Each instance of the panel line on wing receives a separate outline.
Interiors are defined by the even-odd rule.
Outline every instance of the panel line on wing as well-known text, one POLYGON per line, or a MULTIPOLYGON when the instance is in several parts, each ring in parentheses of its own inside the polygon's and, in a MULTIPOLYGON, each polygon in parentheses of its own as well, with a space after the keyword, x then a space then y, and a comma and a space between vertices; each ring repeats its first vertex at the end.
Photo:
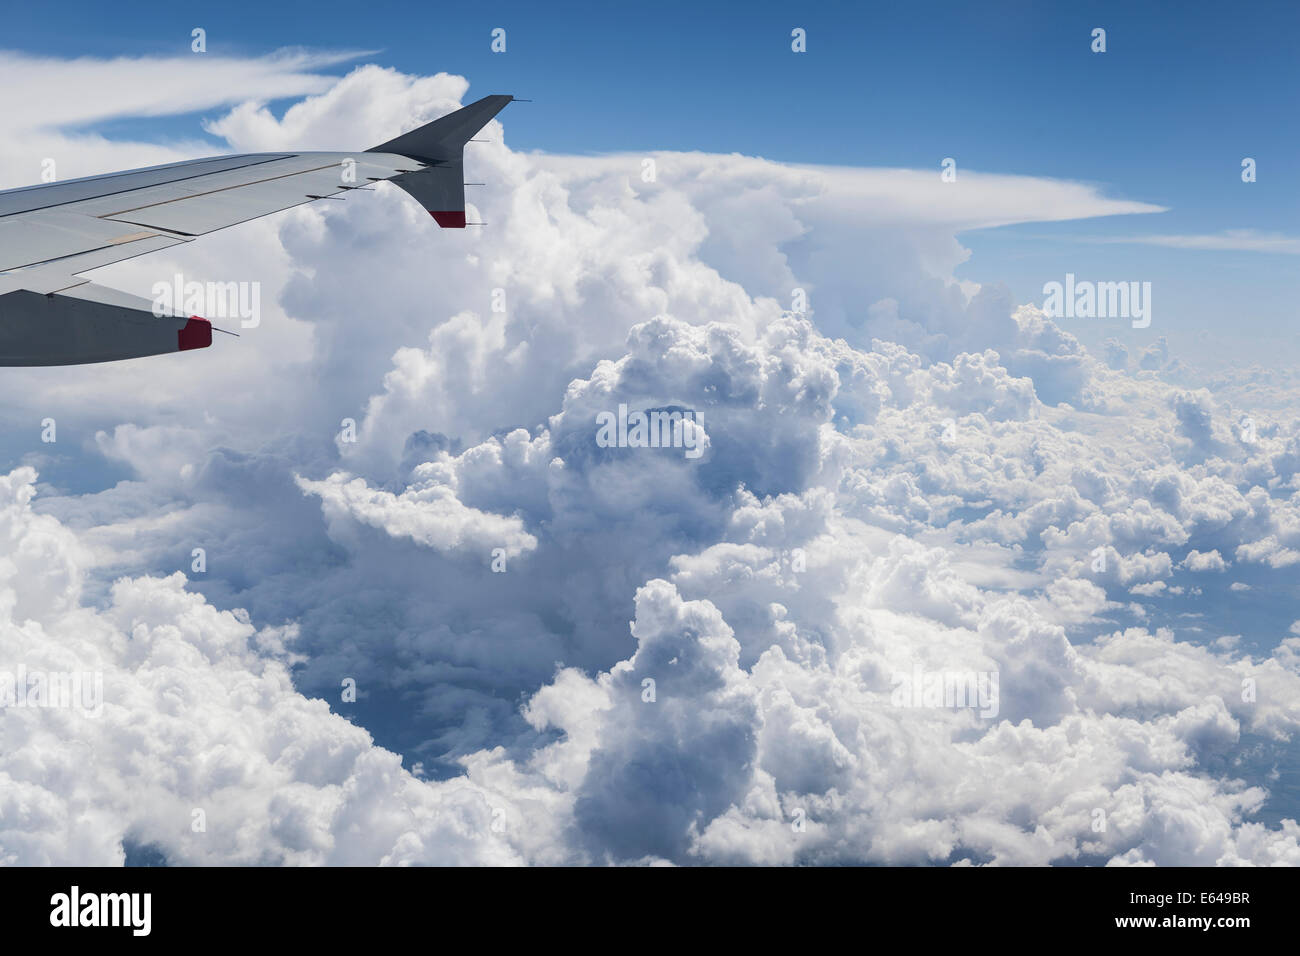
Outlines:
POLYGON ((0 219, 49 210, 143 190, 175 185, 196 179, 292 158, 298 154, 285 153, 281 154, 254 154, 206 159, 25 187, 0 192, 0 219), (197 170, 186 175, 170 175, 183 169, 197 170), (104 192, 91 191, 103 187, 110 187, 104 192))
POLYGON ((100 214, 98 218, 108 219, 128 213, 178 202, 183 202, 228 191, 241 189, 260 184, 320 171, 326 169, 334 168, 337 164, 332 163, 257 180, 232 185, 148 204, 128 208, 114 212, 100 214))

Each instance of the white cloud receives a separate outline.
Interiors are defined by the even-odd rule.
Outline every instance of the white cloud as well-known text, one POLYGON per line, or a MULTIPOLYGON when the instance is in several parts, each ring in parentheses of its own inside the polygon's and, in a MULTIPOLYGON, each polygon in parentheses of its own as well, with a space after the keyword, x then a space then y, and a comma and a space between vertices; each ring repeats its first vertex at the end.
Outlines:
POLYGON ((1192 549, 1183 560, 1182 566, 1191 571, 1198 572, 1221 572, 1227 569, 1227 564, 1217 550, 1211 550, 1205 553, 1192 549))
POLYGON ((508 557, 516 557, 536 547, 536 539, 525 531, 519 518, 498 516, 465 506, 456 496, 453 476, 430 462, 416 468, 414 483, 399 495, 369 488, 363 480, 337 473, 322 481, 297 480, 303 491, 320 497, 325 515, 332 528, 348 518, 383 530, 395 537, 408 537, 420 544, 442 551, 476 548, 487 556, 498 547, 508 557))
POLYGON ((124 843, 154 846, 176 863, 375 864, 382 862, 512 863, 521 857, 492 830, 493 798, 482 789, 458 780, 442 784, 419 782, 402 770, 399 756, 375 747, 367 733, 294 690, 288 667, 273 652, 293 640, 293 632, 256 631, 243 612, 219 611, 186 589, 183 575, 123 579, 114 584, 110 603, 99 611, 80 605, 77 537, 51 519, 31 513, 31 469, 20 469, 0 480, 0 532, 24 559, 0 562, 0 658, 9 674, 18 666, 30 672, 97 674, 103 685, 103 708, 97 715, 78 708, 9 708, 0 724, 4 756, 0 760, 0 853, 9 865, 120 865, 124 843))

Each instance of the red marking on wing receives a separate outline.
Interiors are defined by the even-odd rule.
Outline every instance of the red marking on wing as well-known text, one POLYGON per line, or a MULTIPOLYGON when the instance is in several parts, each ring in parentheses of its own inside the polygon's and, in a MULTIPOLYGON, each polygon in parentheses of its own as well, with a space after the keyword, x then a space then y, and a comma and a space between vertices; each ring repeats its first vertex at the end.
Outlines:
POLYGON ((182 351, 210 347, 212 342, 212 327, 209 321, 196 317, 190 317, 185 326, 178 331, 178 350, 182 351))
POLYGON ((430 213, 441 228, 466 228, 466 214, 464 210, 454 211, 434 211, 430 210, 430 213))

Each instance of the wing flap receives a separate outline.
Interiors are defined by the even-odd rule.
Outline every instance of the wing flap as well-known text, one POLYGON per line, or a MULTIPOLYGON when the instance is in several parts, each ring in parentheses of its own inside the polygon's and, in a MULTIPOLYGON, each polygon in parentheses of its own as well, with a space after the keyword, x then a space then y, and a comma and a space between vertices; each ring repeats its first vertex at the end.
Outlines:
POLYGON ((0 268, 9 270, 51 261, 73 254, 93 251, 153 237, 157 234, 147 229, 70 213, 45 211, 20 217, 0 219, 0 248, 4 253, 0 268))
POLYGON ((20 289, 46 294, 62 291, 70 287, 84 284, 87 280, 76 278, 77 274, 179 244, 187 240, 181 238, 156 235, 150 237, 107 246, 87 252, 61 257, 0 274, 0 295, 20 289))

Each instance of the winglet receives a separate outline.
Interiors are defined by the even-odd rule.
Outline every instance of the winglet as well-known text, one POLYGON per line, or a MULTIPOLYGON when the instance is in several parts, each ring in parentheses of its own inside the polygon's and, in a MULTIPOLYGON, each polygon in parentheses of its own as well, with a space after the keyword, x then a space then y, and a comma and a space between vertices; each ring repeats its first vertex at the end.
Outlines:
POLYGON ((397 137, 366 151, 398 154, 435 165, 460 159, 462 147, 508 104, 514 99, 509 95, 489 95, 425 125, 397 137))
POLYGON ((509 95, 491 95, 367 151, 396 154, 426 164, 426 168, 396 176, 391 181, 419 201, 442 228, 464 228, 466 224, 464 197, 463 146, 514 98, 509 95))

